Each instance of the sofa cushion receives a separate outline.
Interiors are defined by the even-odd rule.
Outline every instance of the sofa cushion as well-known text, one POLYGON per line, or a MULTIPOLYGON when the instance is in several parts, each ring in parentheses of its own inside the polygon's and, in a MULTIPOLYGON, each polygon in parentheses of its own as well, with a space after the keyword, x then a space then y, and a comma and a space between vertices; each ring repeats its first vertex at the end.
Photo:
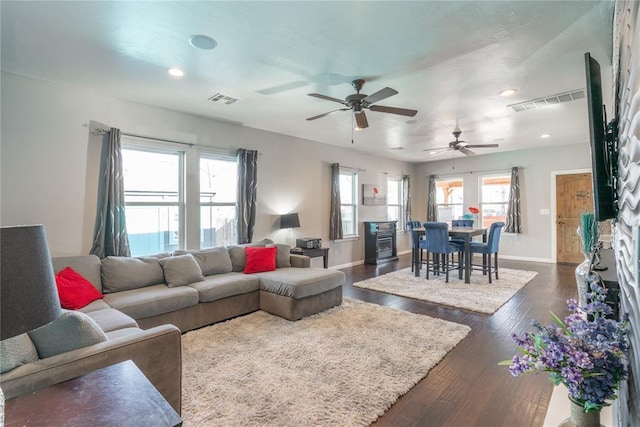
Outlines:
POLYGON ((80 255, 82 256, 59 257, 53 257, 52 262, 55 274, 61 271, 66 267, 70 267, 79 274, 81 275, 94 285, 98 291, 102 292, 101 269, 101 260, 95 255, 80 255))
POLYGON ((243 271, 245 274, 249 274, 268 271, 272 271, 276 269, 276 257, 277 249, 274 245, 270 247, 245 247, 246 260, 245 267, 243 271))
POLYGON ((28 333, 36 348, 40 358, 45 358, 102 342, 107 341, 107 337, 97 323, 90 318, 87 314, 76 311, 63 310, 62 315, 57 319, 28 333))
POLYGON ((104 309, 90 312, 86 314, 93 319, 108 336, 108 333, 119 329, 130 328, 137 328, 138 325, 134 319, 118 310, 111 308, 104 309))
POLYGON ((280 268, 291 267, 290 252, 290 246, 285 244, 275 244, 271 245, 265 245, 268 247, 275 246, 277 249, 276 264, 276 268, 280 268))
POLYGON ((55 275, 55 279, 61 306, 66 309, 76 310, 84 307, 95 300, 103 298, 103 295, 85 278, 76 272, 70 267, 66 267, 55 275))
POLYGON ((227 247, 232 264, 232 272, 240 272, 244 271, 245 266, 246 262, 246 258, 245 247, 263 247, 269 244, 274 244, 270 239, 263 239, 262 241, 258 242, 239 245, 233 245, 227 247))
POLYGON ((199 300, 198 293, 196 290, 188 286, 170 288, 165 285, 154 285, 146 287, 119 292, 105 295, 104 300, 112 307, 136 319, 146 318, 174 311, 197 304, 199 300))
POLYGON ((101 271, 103 290, 105 294, 150 286, 164 283, 164 274, 158 257, 122 257, 108 256, 102 260, 101 271))
POLYGON ((85 313, 91 313, 89 312, 110 308, 110 306, 103 300, 105 299, 100 299, 92 302, 86 306, 78 310, 85 313))
POLYGON ((345 274, 341 271, 318 268, 298 268, 290 267, 269 272, 255 273, 260 279, 260 289, 280 295, 297 299, 319 294, 343 285, 345 282, 345 274))
POLYGON ((24 364, 30 363, 38 360, 38 354, 36 348, 27 333, 26 333, 0 341, 0 373, 4 373, 24 364))
POLYGON ((199 250, 178 250, 174 251, 174 255, 182 255, 188 253, 192 254, 195 259, 198 263, 204 276, 227 273, 233 270, 232 264, 228 249, 225 247, 218 247, 199 250))
POLYGON ((259 278, 256 276, 237 273, 229 273, 225 274, 206 277, 204 281, 191 284, 188 286, 197 290, 199 295, 199 302, 211 302, 233 296, 247 293, 259 290, 259 278))
POLYGON ((184 254, 160 259, 159 262, 163 269, 165 280, 169 287, 183 286, 192 283, 204 280, 202 272, 199 265, 191 254, 184 254))

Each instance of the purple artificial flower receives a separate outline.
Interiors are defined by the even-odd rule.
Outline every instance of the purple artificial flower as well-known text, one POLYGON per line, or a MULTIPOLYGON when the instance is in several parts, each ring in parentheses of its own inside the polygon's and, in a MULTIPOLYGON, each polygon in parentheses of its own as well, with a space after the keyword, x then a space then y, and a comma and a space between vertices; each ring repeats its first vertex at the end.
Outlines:
POLYGON ((623 314, 620 322, 610 318, 613 312, 610 306, 605 303, 607 290, 596 283, 590 283, 590 291, 586 295, 588 303, 580 307, 575 299, 567 300, 567 307, 570 314, 562 320, 554 315, 555 323, 543 327, 536 319, 532 321, 533 332, 521 335, 513 334, 512 337, 522 354, 500 364, 508 364, 510 373, 516 377, 524 373, 542 371, 548 372, 555 384, 562 383, 566 385, 572 398, 584 407, 586 412, 600 410, 608 400, 614 399, 620 383, 627 375, 627 369, 624 362, 629 352, 628 329, 628 313, 623 314))

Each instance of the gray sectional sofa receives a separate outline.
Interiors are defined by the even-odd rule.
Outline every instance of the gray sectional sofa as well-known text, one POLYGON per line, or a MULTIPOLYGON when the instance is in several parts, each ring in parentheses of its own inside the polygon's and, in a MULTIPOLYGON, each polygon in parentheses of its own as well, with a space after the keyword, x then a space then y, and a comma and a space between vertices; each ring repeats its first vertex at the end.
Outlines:
POLYGON ((52 384, 70 379, 99 368, 131 358, 179 414, 181 405, 181 362, 180 333, 259 310, 263 310, 290 320, 296 320, 340 304, 345 276, 341 271, 310 267, 309 257, 290 254, 288 245, 277 245, 276 270, 245 274, 245 247, 270 246, 273 242, 263 241, 258 243, 193 251, 180 251, 148 257, 108 257, 102 260, 94 255, 52 258, 55 273, 69 266, 91 282, 105 296, 80 309, 100 327, 106 336, 107 341, 26 363, 0 375, 0 380, 5 397, 10 398, 52 384))

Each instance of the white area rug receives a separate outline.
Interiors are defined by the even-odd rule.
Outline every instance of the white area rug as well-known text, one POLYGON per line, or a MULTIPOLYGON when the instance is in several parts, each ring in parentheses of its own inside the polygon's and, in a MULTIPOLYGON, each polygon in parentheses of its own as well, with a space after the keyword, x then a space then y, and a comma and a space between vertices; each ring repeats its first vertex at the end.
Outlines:
POLYGON ((260 311, 185 334, 182 338, 183 378, 182 417, 186 426, 338 426, 369 425, 381 415, 403 394, 409 391, 434 366, 471 331, 467 326, 346 298, 342 306, 293 322, 260 311))
POLYGON ((410 268, 401 270, 352 284, 353 286, 430 302, 487 314, 492 314, 512 297, 515 293, 536 276, 537 272, 503 268, 499 269, 499 280, 492 279, 492 284, 488 284, 488 278, 478 271, 474 271, 471 276, 471 284, 465 284, 463 280, 458 279, 457 271, 450 272, 449 283, 445 283, 444 275, 434 277, 430 271, 430 279, 426 280, 426 272, 422 268, 420 272, 420 277, 415 277, 410 268))

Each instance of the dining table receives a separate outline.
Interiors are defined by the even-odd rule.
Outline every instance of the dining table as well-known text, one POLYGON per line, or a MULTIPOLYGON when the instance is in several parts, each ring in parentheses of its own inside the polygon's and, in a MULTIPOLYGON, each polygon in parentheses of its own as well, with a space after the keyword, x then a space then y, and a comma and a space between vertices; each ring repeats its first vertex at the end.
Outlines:
MULTIPOLYGON (((464 240, 464 277, 465 283, 470 283, 471 269, 472 266, 471 261, 470 244, 474 236, 482 236, 483 242, 486 242, 487 234, 487 228, 465 227, 452 227, 448 229, 448 237, 456 238, 460 238, 464 240)), ((421 259, 420 254, 419 241, 425 234, 425 228, 417 228, 413 230, 414 236, 414 246, 413 255, 414 273, 417 278, 420 274, 421 259)))

